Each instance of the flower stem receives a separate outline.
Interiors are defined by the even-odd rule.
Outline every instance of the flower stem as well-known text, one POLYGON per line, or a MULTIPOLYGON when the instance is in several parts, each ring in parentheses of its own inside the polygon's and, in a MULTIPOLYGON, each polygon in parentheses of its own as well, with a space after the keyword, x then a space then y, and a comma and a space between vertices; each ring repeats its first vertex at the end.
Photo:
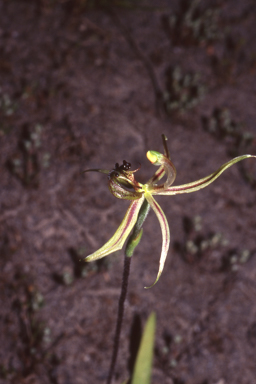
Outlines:
POLYGON ((119 347, 120 337, 121 331, 124 312, 124 306, 127 293, 129 277, 131 260, 134 250, 139 243, 142 235, 142 226, 145 220, 150 209, 150 206, 146 200, 145 200, 139 212, 137 221, 135 225, 132 233, 127 243, 125 251, 124 261, 123 276, 122 281, 121 292, 119 300, 116 326, 114 340, 111 362, 110 366, 107 380, 106 384, 111 384, 113 376, 117 358, 119 347))
POLYGON ((107 380, 107 384, 111 384, 117 358, 119 346, 120 337, 121 331, 124 312, 124 305, 126 297, 128 285, 129 275, 130 270, 131 258, 126 256, 125 255, 124 260, 123 276, 122 283, 121 292, 119 300, 118 308, 118 312, 115 332, 114 343, 111 361, 109 372, 107 380))

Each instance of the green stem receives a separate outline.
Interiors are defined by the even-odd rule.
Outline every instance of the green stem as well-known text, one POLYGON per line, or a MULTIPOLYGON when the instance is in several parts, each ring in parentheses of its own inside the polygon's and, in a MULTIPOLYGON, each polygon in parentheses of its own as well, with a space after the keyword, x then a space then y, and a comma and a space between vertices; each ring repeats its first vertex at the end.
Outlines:
POLYGON ((124 312, 124 305, 127 293, 129 277, 131 258, 137 245, 139 244, 142 234, 142 226, 145 220, 150 209, 150 206, 146 200, 145 200, 139 212, 137 220, 132 233, 129 238, 126 247, 125 252, 124 263, 123 276, 121 290, 118 307, 118 312, 115 332, 113 349, 110 367, 106 384, 111 384, 116 363, 118 353, 122 324, 124 312))
POLYGON ((117 358, 119 346, 120 337, 122 325, 123 316, 124 312, 124 305, 127 293, 128 284, 130 268, 131 258, 126 256, 125 255, 124 261, 123 276, 121 290, 118 307, 118 312, 115 333, 114 340, 114 344, 112 354, 111 362, 110 366, 107 380, 107 384, 111 384, 113 376, 117 358))

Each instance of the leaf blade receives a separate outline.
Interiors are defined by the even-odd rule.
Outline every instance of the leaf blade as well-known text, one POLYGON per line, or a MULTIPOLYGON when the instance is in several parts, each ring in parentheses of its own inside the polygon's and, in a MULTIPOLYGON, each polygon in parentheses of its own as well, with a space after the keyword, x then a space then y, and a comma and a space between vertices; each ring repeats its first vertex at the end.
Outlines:
POLYGON ((142 337, 138 353, 136 360, 134 371, 132 379, 131 384, 150 384, 151 380, 151 373, 153 357, 154 342, 154 338, 156 322, 156 316, 153 312, 149 317, 146 323, 142 337))

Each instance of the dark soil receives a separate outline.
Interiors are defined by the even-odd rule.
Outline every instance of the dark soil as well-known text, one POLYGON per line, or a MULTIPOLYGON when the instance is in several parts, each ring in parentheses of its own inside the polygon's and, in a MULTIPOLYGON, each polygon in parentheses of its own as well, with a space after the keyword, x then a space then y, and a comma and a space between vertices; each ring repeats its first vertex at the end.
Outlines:
MULTIPOLYGON (((145 7, 138 7, 132 2, 129 11, 121 0, 118 7, 112 7, 109 0, 103 8, 99 1, 44 0, 38 1, 0 0, 0 159, 1 179, 0 202, 1 325, 0 384, 105 384, 110 362, 123 262, 122 250, 97 263, 83 264, 79 260, 97 249, 113 235, 126 211, 129 202, 116 199, 108 191, 106 175, 80 172, 90 168, 112 169, 116 162, 129 161, 134 169, 142 164, 136 178, 144 183, 156 170, 144 155, 150 149, 162 151, 161 133, 167 135, 171 156, 178 172, 176 184, 186 183, 208 175, 234 156, 244 153, 256 154, 256 47, 255 1, 203 1, 194 17, 202 22, 198 36, 193 34, 193 27, 184 26, 184 17, 189 11, 178 2, 152 1, 145 7), (220 13, 215 21, 207 19, 204 12, 213 8, 220 13), (178 81, 173 74, 178 65, 181 73, 178 81), (172 24, 169 19, 174 14, 179 15, 172 24), (226 120, 221 113, 230 115, 226 120)), ((127 304, 114 383, 120 384, 129 376, 141 327, 152 310, 158 314, 152 384, 256 384, 256 238, 256 159, 248 159, 228 170, 209 187, 193 194, 157 198, 169 222, 171 233, 171 246, 164 271, 158 283, 148 291, 142 287, 152 284, 156 277, 161 248, 161 230, 155 216, 151 211, 144 227, 144 234, 132 260, 127 304)))

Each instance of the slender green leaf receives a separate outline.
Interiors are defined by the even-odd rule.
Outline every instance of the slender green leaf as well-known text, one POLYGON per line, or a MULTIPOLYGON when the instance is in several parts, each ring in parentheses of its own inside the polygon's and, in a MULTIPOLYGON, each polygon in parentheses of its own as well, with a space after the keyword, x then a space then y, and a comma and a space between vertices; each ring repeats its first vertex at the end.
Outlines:
POLYGON ((151 374, 153 357, 154 341, 155 330, 156 320, 156 316, 153 312, 149 317, 145 326, 137 357, 136 359, 134 371, 132 379, 131 384, 150 384, 151 380, 151 374))

